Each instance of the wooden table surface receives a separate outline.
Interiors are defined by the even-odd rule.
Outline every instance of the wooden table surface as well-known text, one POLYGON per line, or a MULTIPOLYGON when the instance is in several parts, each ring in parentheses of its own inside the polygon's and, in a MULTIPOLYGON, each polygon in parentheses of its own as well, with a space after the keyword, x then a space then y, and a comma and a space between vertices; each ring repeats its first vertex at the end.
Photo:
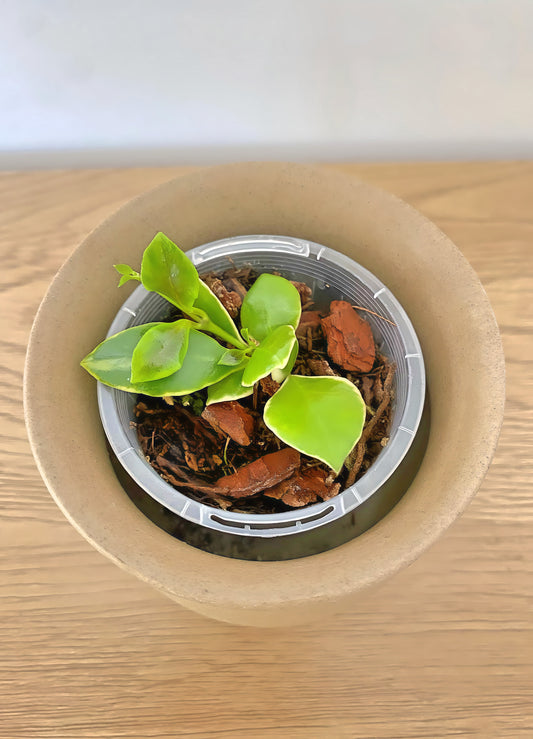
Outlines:
POLYGON ((533 496, 532 492, 533 346, 533 163, 501 163, 344 165, 340 167, 400 195, 437 223, 464 252, 485 285, 503 333, 508 371, 508 404, 500 445, 483 487, 461 520, 415 564, 363 598, 354 612, 302 628, 270 631, 228 626, 188 612, 121 570, 89 546, 66 521, 49 496, 31 456, 23 422, 22 375, 26 343, 35 312, 54 273, 83 237, 115 208, 138 193, 193 168, 172 168, 0 174, 1 325, 0 386, 0 505, 1 523, 0 736, 7 739, 42 737, 195 737, 278 738, 321 737, 533 737, 533 496))

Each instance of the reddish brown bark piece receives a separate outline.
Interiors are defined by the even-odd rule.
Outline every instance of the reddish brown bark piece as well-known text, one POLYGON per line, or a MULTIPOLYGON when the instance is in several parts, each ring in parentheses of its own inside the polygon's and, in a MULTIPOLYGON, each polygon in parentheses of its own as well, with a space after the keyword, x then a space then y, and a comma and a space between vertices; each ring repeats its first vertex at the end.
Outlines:
POLYGON ((222 275, 223 282, 232 278, 240 282, 247 291, 250 288, 257 278, 258 274, 253 269, 251 265, 244 265, 238 268, 234 266, 224 271, 222 275))
POLYGON ((272 487, 290 476, 300 466, 300 453, 293 449, 288 447, 279 451, 268 454, 242 467, 236 473, 218 479, 215 485, 216 492, 234 498, 240 498, 250 496, 261 491, 272 487))
POLYGON ((302 306, 306 304, 310 301, 312 294, 312 289, 306 284, 302 282, 295 281, 291 281, 292 285, 296 288, 299 294, 302 306))
POLYGON ((254 418, 241 404, 236 401, 224 401, 226 402, 215 403, 205 407, 201 415, 217 432, 227 435, 234 441, 243 446, 247 446, 251 443, 254 432, 254 418))
POLYGON ((339 493, 341 488, 341 484, 339 483, 335 483, 327 488, 327 493, 321 496, 324 501, 328 500, 334 497, 339 493))
POLYGON ((327 500, 337 494, 340 488, 340 484, 329 484, 326 482, 327 474, 323 469, 315 468, 311 468, 304 471, 298 471, 289 478, 268 490, 264 490, 264 495, 280 500, 287 505, 293 507, 301 507, 317 501, 318 499, 327 500))
POLYGON ((327 351, 332 360, 344 369, 350 371, 367 372, 371 370, 375 360, 375 346, 371 328, 368 322, 361 318, 347 301, 332 301, 330 307, 330 315, 321 321, 322 327, 327 339, 327 351))
POLYGON ((362 379, 362 393, 364 401, 367 406, 371 406, 373 402, 374 396, 373 388, 374 382, 373 378, 365 375, 362 379))
POLYGON ((220 279, 209 275, 203 278, 205 283, 221 302, 232 318, 236 318, 242 305, 242 298, 237 292, 228 290, 220 279))
POLYGON ((179 487, 184 483, 195 483, 182 468, 178 464, 167 459, 160 455, 158 455, 155 460, 156 466, 159 470, 159 471, 164 473, 171 483, 179 487))
POLYGON ((223 279, 223 283, 228 291, 237 293, 240 297, 242 301, 247 293, 247 291, 243 284, 239 280, 234 277, 228 277, 223 279))
POLYGON ((308 358, 306 361, 307 365, 311 371, 315 376, 337 376, 327 361, 327 360, 320 358, 308 358))
POLYGON ((281 385, 277 382, 270 376, 265 377, 260 380, 260 385, 263 392, 271 398, 279 389, 281 385))
POLYGON ((319 311, 302 311, 300 321, 295 333, 300 338, 306 338, 307 334, 307 329, 311 327, 312 333, 317 333, 321 326, 321 317, 319 311))

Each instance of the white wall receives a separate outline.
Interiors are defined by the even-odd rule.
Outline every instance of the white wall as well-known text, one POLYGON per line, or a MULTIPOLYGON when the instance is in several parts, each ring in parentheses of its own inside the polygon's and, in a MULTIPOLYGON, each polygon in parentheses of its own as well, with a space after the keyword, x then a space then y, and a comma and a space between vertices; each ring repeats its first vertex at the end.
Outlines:
POLYGON ((368 159, 532 157, 533 151, 533 0, 89 0, 4 0, 0 7, 0 167, 101 165, 222 161, 255 158, 326 159, 368 159))

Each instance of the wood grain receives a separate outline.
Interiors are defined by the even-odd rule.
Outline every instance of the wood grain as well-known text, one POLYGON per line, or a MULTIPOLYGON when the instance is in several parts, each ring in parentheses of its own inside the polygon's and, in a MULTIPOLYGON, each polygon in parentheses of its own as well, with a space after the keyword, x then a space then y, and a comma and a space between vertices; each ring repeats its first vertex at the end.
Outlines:
POLYGON ((69 525, 50 498, 34 464, 25 433, 21 401, 22 370, 26 343, 34 314, 53 274, 84 236, 119 205, 135 195, 191 168, 19 173, 0 175, 1 322, 0 343, 0 500, 1 530, 0 737, 13 738, 171 737, 343 737, 533 737, 532 455, 533 331, 533 163, 506 163, 336 165, 402 196, 439 225, 456 242, 477 271, 491 299, 502 330, 508 365, 508 398, 506 420, 496 458, 482 488, 464 516, 432 550, 404 572, 362 598, 356 611, 327 622, 290 630, 262 631, 210 622, 173 604, 99 555, 69 525))

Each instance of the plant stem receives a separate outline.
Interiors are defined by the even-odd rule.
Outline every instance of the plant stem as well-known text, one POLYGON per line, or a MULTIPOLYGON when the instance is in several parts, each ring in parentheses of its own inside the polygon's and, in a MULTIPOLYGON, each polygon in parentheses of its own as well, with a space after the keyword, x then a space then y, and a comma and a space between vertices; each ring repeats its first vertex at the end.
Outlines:
POLYGON ((186 312, 190 320, 197 324, 197 329, 211 333, 240 350, 247 350, 251 347, 241 339, 237 339, 227 332, 211 321, 203 310, 193 308, 186 312))
POLYGON ((210 321, 198 321, 198 327, 203 330, 211 333, 237 348, 242 350, 246 350, 250 348, 247 344, 242 341, 240 341, 210 321))

